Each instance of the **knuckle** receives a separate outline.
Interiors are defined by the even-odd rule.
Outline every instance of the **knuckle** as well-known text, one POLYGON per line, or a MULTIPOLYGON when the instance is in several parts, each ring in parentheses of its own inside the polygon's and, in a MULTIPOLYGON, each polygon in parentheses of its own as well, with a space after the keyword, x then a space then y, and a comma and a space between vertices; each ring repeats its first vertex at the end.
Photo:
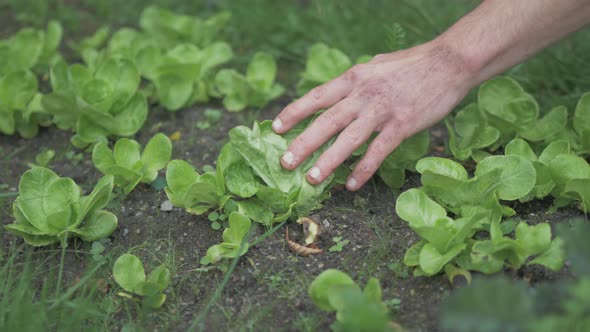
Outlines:
POLYGON ((371 177, 377 170, 380 164, 380 163, 375 162, 372 158, 364 158, 359 164, 357 170, 357 174, 359 174, 362 178, 366 179, 371 177))
POLYGON ((325 95, 326 94, 324 85, 322 85, 312 89, 309 94, 314 101, 318 101, 322 99, 325 95))
POLYGON ((358 64, 356 65, 355 65, 345 72, 344 77, 344 79, 351 82, 355 82, 359 80, 364 74, 366 69, 366 64, 358 64))
POLYGON ((369 148, 372 153, 379 156, 386 155, 389 153, 389 148, 384 141, 380 140, 375 140, 370 146, 369 148))
POLYGON ((345 130, 343 132, 344 138, 346 139, 347 143, 356 145, 360 143, 361 135, 361 129, 355 126, 350 126, 345 130))

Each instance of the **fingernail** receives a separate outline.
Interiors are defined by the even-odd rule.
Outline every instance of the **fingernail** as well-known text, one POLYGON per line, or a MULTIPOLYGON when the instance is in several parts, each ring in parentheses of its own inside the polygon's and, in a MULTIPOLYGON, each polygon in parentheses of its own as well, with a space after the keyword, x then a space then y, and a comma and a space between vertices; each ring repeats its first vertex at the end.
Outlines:
POLYGON ((277 119, 274 120, 272 124, 272 127, 274 131, 278 131, 282 128, 283 124, 281 120, 277 118, 277 119))
POLYGON ((289 166, 292 166, 294 162, 294 156, 292 152, 288 151, 287 152, 283 154, 282 158, 283 162, 289 166))
POLYGON ((357 186, 357 182, 356 179, 355 179, 351 177, 351 178, 348 179, 347 184, 347 188, 350 190, 355 190, 357 186))
POLYGON ((308 173, 309 177, 315 180, 319 180, 321 171, 320 170, 317 166, 315 166, 311 168, 308 173))

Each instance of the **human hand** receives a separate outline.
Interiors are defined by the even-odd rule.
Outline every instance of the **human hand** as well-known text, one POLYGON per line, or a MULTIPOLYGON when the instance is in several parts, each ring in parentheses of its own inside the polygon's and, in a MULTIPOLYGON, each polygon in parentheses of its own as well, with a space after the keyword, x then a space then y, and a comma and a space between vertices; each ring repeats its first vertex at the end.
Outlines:
POLYGON ((410 49, 376 56, 369 63, 356 65, 337 78, 313 89, 296 101, 287 106, 277 117, 273 123, 273 130, 279 134, 287 132, 301 121, 319 110, 328 108, 308 128, 293 141, 281 159, 282 167, 293 170, 322 145, 335 135, 340 133, 334 144, 323 153, 307 174, 307 180, 312 184, 319 184, 325 179, 376 131, 378 135, 370 144, 366 153, 348 178, 346 185, 348 190, 354 191, 360 188, 377 170, 385 158, 405 139, 437 122, 450 112, 478 82, 460 58, 438 43, 434 41, 410 49))

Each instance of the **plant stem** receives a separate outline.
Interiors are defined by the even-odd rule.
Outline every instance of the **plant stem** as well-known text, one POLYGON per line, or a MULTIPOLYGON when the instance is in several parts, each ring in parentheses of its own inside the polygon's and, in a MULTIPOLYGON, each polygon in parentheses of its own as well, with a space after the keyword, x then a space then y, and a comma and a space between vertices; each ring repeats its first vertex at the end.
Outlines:
MULTIPOLYGON (((216 289, 213 295, 202 311, 194 318, 188 330, 189 332, 193 332, 197 327, 215 304, 216 304, 224 289, 227 285, 240 259, 240 255, 236 255, 227 271, 226 272, 222 281, 220 285, 216 289)), ((247 244, 253 228, 250 228, 249 232, 242 240, 238 253, 242 252, 243 248, 247 244)))
POLYGON ((19 193, 17 192, 8 192, 4 193, 0 193, 0 199, 7 198, 15 197, 19 195, 19 193))
MULTIPOLYGON (((58 275, 58 279, 56 287, 55 295, 56 297, 59 295, 63 276, 64 261, 65 259, 66 249, 67 245, 65 241, 64 240, 61 244, 62 248, 59 270, 58 275)), ((67 235, 68 234, 64 235, 67 241, 67 235)))

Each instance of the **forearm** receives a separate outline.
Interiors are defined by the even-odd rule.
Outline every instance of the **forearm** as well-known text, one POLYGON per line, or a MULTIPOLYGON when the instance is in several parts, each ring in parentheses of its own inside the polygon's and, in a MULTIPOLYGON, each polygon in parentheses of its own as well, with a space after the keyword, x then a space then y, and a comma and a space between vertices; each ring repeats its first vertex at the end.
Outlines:
POLYGON ((547 46, 573 32, 580 29, 590 22, 590 0, 484 0, 482 4, 455 24, 435 40, 445 51, 455 55, 463 68, 472 74, 475 84, 480 83, 523 61, 547 46))

